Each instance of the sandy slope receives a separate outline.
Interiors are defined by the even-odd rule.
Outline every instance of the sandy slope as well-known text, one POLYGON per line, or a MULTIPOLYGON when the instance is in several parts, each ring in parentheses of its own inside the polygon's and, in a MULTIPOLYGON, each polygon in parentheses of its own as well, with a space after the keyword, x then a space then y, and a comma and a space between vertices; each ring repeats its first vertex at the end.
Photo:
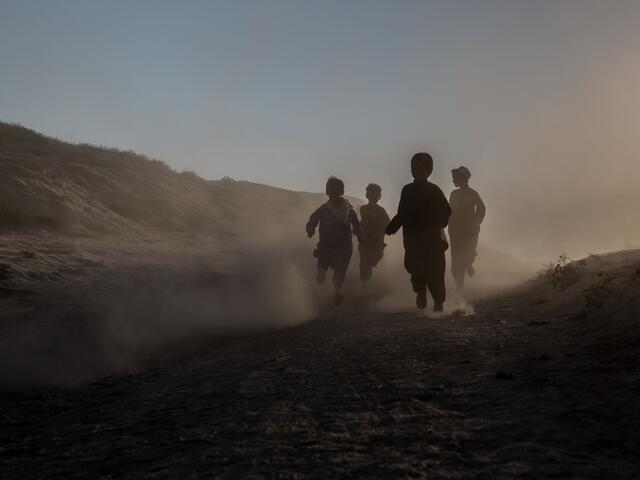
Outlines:
POLYGON ((552 291, 544 278, 511 295, 478 303, 476 315, 428 318, 409 311, 384 314, 357 304, 326 312, 309 324, 254 336, 213 340, 195 351, 134 376, 109 378, 104 381, 70 390, 51 389, 2 395, 2 469, 12 478, 136 478, 341 477, 492 478, 637 478, 640 473, 640 417, 636 405, 640 393, 637 252, 590 259, 583 281, 604 272, 614 273, 619 289, 600 308, 585 311, 577 293, 552 291), (539 300, 541 292, 550 297, 545 303, 539 300))

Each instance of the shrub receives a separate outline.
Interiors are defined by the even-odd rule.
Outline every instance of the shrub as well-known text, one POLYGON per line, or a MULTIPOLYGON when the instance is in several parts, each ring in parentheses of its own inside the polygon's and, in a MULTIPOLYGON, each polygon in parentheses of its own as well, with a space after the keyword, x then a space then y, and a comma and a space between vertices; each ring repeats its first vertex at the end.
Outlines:
POLYGON ((574 261, 565 254, 561 254, 555 264, 549 266, 546 273, 551 279, 553 287, 563 291, 575 284, 581 279, 584 270, 586 266, 586 261, 584 260, 574 261))

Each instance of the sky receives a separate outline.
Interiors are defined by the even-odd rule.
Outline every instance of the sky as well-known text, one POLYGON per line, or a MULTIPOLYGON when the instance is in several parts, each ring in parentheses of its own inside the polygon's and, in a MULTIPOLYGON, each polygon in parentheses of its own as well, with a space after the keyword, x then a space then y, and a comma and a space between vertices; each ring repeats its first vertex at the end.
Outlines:
POLYGON ((130 149, 162 160, 178 171, 190 170, 209 180, 227 176, 298 190, 321 191, 329 174, 344 178, 349 194, 362 197, 369 181, 383 185, 384 205, 393 211, 402 185, 410 180, 408 162, 414 151, 431 151, 436 163, 433 178, 447 194, 451 190, 450 169, 465 164, 472 172, 472 183, 485 198, 489 210, 483 238, 512 253, 538 259, 563 250, 574 254, 640 245, 640 219, 632 208, 638 198, 640 101, 640 1, 596 0, 288 1, 70 1, 0 0, 0 118, 65 140, 130 149))

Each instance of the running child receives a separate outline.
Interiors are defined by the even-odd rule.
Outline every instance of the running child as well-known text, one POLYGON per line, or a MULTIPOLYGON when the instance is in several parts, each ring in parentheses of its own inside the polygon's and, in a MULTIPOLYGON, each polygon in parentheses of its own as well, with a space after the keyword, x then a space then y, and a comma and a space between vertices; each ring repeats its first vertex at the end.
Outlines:
POLYGON ((319 241, 317 247, 314 251, 314 256, 318 258, 317 267, 318 271, 317 280, 319 284, 323 284, 329 268, 333 269, 334 303, 339 306, 343 299, 341 290, 351 258, 353 249, 352 240, 352 235, 357 236, 358 242, 362 242, 362 235, 361 226, 356 213, 348 201, 344 197, 344 184, 342 180, 332 176, 326 181, 326 194, 330 199, 312 213, 306 226, 307 234, 309 238, 313 237, 315 230, 319 225, 319 241))

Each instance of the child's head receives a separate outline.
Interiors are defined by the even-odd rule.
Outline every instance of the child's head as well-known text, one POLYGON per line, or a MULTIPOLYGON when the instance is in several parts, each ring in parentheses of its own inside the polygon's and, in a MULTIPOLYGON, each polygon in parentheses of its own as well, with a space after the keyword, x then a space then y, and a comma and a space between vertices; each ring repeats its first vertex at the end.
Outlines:
POLYGON ((344 185, 343 181, 336 177, 332 176, 326 181, 326 194, 329 196, 330 200, 336 200, 340 198, 344 193, 344 185))
POLYGON ((423 152, 414 154, 411 160, 411 171, 414 179, 419 180, 425 180, 429 177, 433 170, 433 159, 429 153, 423 152))
POLYGON ((381 188, 378 184, 370 183, 366 188, 366 198, 370 203, 375 204, 381 199, 381 188))
POLYGON ((451 170, 452 175, 452 179, 455 186, 458 187, 467 186, 471 175, 470 170, 463 166, 459 166, 461 167, 451 170))

